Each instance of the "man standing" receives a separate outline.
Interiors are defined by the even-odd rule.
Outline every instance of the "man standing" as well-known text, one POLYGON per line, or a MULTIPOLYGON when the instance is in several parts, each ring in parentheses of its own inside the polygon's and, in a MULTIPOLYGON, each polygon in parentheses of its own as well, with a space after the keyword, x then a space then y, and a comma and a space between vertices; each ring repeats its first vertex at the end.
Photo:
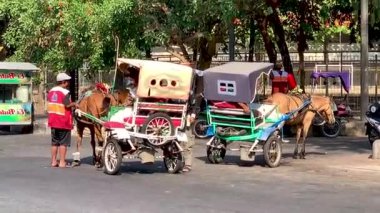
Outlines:
MULTIPOLYGON (((186 113, 187 118, 186 120, 185 133, 187 137, 188 141, 185 143, 184 148, 184 157, 185 165, 182 171, 183 172, 190 172, 192 169, 192 163, 193 155, 192 151, 193 147, 195 144, 195 137, 193 133, 192 134, 191 126, 195 120, 197 114, 199 113, 200 109, 200 105, 203 98, 200 93, 201 89, 203 86, 202 71, 196 70, 195 70, 195 74, 193 83, 194 89, 191 93, 188 101, 188 105, 189 107, 186 113)), ((190 66, 189 64, 185 64, 185 65, 190 66)))
POLYGON ((67 147, 69 147, 71 143, 71 130, 73 129, 72 108, 77 106, 76 102, 71 103, 69 90, 70 82, 71 77, 65 73, 59 73, 56 78, 57 82, 57 86, 53 87, 49 92, 47 97, 48 103, 47 110, 48 108, 48 125, 51 129, 51 135, 52 139, 51 144, 51 167, 67 167, 66 161, 66 157, 67 147), (57 159, 57 153, 59 149, 60 159, 58 163, 57 159))
POLYGON ((182 171, 185 172, 190 172, 192 169, 192 161, 193 155, 192 151, 193 147, 195 144, 195 137, 193 133, 192 134, 191 126, 195 120, 196 114, 198 114, 200 101, 198 96, 193 98, 189 101, 189 108, 187 114, 186 124, 185 129, 185 133, 187 137, 187 141, 184 145, 184 157, 185 165, 182 171))

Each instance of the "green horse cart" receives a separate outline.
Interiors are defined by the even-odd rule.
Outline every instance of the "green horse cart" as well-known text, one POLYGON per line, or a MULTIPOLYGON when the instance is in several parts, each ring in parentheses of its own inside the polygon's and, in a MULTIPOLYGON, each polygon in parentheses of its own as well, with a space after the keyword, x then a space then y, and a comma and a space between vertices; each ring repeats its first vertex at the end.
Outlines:
POLYGON ((0 62, 0 127, 9 127, 12 131, 13 127, 21 128, 23 132, 33 132, 33 122, 34 118, 33 113, 34 111, 32 97, 32 73, 40 69, 30 63, 12 62, 0 62))
POLYGON ((208 123, 211 127, 213 137, 207 142, 207 157, 210 162, 215 164, 220 163, 224 160, 228 145, 234 142, 242 142, 238 149, 230 149, 233 151, 240 151, 240 159, 243 161, 255 161, 255 153, 263 153, 266 164, 270 167, 279 167, 282 154, 281 137, 281 131, 284 124, 287 120, 291 119, 292 115, 308 106, 311 101, 305 101, 304 104, 294 111, 284 115, 279 113, 276 105, 272 105, 255 102, 257 87, 263 76, 270 74, 272 67, 271 63, 230 62, 226 64, 208 69, 204 71, 204 95, 207 102, 206 110, 208 123), (238 107, 237 103, 245 103, 250 109, 249 113, 238 107), (263 144, 262 148, 259 148, 258 144, 263 144))

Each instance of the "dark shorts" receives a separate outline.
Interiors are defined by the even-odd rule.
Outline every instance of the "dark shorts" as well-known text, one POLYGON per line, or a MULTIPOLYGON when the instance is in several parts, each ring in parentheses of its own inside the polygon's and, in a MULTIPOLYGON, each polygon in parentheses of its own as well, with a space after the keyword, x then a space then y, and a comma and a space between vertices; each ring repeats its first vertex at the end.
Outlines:
POLYGON ((64 145, 70 147, 71 143, 71 130, 62 129, 58 129, 52 128, 51 130, 52 144, 53 146, 57 146, 64 145))

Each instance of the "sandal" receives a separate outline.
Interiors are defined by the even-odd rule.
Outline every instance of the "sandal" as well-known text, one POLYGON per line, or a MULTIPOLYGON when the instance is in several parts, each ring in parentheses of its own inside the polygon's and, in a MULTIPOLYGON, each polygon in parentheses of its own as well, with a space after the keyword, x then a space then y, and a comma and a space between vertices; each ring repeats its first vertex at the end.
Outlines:
POLYGON ((192 170, 190 165, 185 165, 182 171, 183 172, 190 172, 192 170))

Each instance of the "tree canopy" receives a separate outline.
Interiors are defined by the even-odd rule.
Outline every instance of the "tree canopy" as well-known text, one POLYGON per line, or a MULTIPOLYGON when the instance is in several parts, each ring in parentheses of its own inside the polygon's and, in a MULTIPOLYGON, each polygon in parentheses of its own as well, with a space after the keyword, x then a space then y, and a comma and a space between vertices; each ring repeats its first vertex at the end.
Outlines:
MULTIPOLYGON (((307 48, 310 40, 322 42, 338 32, 351 33, 353 42, 358 36, 360 9, 358 0, 292 0, 286 1, 270 0, 159 0, 8 0, 0 2, 0 59, 28 61, 53 70, 71 70, 80 68, 84 60, 90 61, 91 70, 103 69, 114 65, 116 55, 132 57, 149 57, 151 48, 155 46, 162 46, 183 62, 197 61, 200 69, 208 68, 220 45, 226 46, 228 41, 228 29, 234 26, 238 45, 245 46, 248 40, 251 52, 255 41, 262 41, 271 61, 277 61, 277 52, 281 53, 284 63, 290 66, 288 71, 293 72, 285 41, 295 41, 298 45, 298 52, 303 53, 307 48), (180 52, 173 49, 173 45, 180 47, 180 52)), ((370 0, 370 38, 377 41, 380 28, 380 4, 378 0, 370 0)))

